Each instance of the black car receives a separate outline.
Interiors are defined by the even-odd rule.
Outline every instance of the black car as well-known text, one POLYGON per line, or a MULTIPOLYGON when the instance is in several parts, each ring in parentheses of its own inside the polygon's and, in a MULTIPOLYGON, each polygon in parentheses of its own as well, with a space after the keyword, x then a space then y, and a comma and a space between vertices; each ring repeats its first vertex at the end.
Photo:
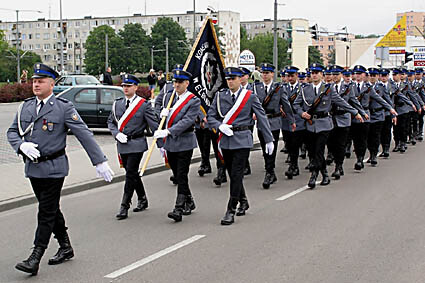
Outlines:
POLYGON ((95 128, 107 128, 107 120, 111 111, 112 105, 116 98, 124 97, 124 93, 121 87, 98 85, 89 86, 75 86, 68 89, 57 95, 59 97, 65 98, 73 103, 84 122, 90 127, 95 128))

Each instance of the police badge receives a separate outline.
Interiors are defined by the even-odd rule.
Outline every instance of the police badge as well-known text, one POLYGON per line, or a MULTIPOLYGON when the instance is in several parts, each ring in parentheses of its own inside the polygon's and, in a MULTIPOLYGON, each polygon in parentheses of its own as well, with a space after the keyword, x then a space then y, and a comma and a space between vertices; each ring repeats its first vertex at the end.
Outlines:
POLYGON ((71 120, 77 121, 78 119, 78 115, 75 113, 73 113, 71 118, 73 119, 71 120))

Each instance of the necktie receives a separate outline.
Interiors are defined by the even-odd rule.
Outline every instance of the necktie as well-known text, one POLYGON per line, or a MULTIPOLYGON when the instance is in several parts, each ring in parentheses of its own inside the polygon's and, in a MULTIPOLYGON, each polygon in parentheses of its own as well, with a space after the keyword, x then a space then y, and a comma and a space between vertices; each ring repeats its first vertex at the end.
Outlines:
POLYGON ((41 110, 44 105, 44 103, 42 100, 38 105, 39 107, 37 113, 38 114, 41 110))
POLYGON ((317 87, 314 87, 314 90, 316 96, 317 94, 317 87))
POLYGON ((127 100, 126 105, 126 109, 128 109, 130 102, 130 100, 127 100))
POLYGON ((293 89, 293 86, 292 85, 290 87, 292 93, 293 89))
POLYGON ((360 93, 360 83, 358 83, 357 86, 358 93, 360 93))
POLYGON ((235 94, 232 94, 232 101, 235 102, 235 94))
POLYGON ((338 85, 335 85, 336 89, 337 94, 339 92, 338 87, 338 85))
POLYGON ((267 96, 268 90, 268 86, 265 86, 265 92, 267 96))

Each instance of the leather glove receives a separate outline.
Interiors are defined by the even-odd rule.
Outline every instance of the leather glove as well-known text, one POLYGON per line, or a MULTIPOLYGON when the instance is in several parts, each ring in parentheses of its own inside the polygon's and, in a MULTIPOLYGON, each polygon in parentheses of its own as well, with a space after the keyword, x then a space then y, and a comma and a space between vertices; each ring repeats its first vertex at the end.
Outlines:
POLYGON ((97 177, 103 177, 105 181, 110 182, 112 181, 114 173, 106 161, 96 165, 96 169, 97 177))
POLYGON ((40 153, 38 149, 37 150, 38 145, 31 142, 24 142, 20 145, 19 149, 32 161, 34 161, 36 158, 40 157, 40 153))
POLYGON ((166 151, 162 146, 160 149, 159 147, 160 154, 162 158, 164 158, 166 153, 166 151))
POLYGON ((120 134, 119 132, 116 136, 116 139, 121 143, 127 143, 128 139, 127 141, 127 135, 124 134, 120 132, 120 134))
POLYGON ((273 154, 274 147, 274 143, 272 142, 268 142, 270 143, 266 143, 266 145, 265 150, 266 154, 271 155, 273 154))
POLYGON ((160 114, 160 117, 163 118, 164 117, 168 117, 170 111, 168 110, 170 109, 165 108, 163 109, 162 110, 160 114))
POLYGON ((232 125, 225 124, 221 124, 219 127, 219 130, 224 134, 227 136, 233 136, 233 134, 232 125))
POLYGON ((154 133, 154 138, 158 139, 160 138, 164 138, 166 137, 171 133, 167 130, 169 129, 165 129, 163 130, 156 130, 154 133))

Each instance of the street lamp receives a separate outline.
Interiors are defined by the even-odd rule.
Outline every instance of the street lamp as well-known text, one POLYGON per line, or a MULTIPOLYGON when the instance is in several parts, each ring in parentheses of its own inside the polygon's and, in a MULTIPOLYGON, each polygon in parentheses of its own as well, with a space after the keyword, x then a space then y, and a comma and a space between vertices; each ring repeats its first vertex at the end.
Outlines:
MULTIPOLYGON (((274 29, 273 27, 274 32, 274 36, 273 55, 273 66, 274 64, 275 68, 278 68, 278 56, 277 37, 277 29, 278 31, 277 24, 277 10, 278 6, 285 6, 285 4, 280 4, 275 0, 274 5, 274 29)), ((277 79, 277 72, 275 72, 274 79, 277 79)))
POLYGON ((35 10, 14 10, 12 9, 0 8, 0 10, 13 11, 17 12, 16 13, 16 38, 17 42, 16 46, 17 50, 17 57, 16 55, 17 61, 17 82, 20 83, 20 44, 19 25, 19 12, 33 12, 42 13, 41 11, 35 10))

